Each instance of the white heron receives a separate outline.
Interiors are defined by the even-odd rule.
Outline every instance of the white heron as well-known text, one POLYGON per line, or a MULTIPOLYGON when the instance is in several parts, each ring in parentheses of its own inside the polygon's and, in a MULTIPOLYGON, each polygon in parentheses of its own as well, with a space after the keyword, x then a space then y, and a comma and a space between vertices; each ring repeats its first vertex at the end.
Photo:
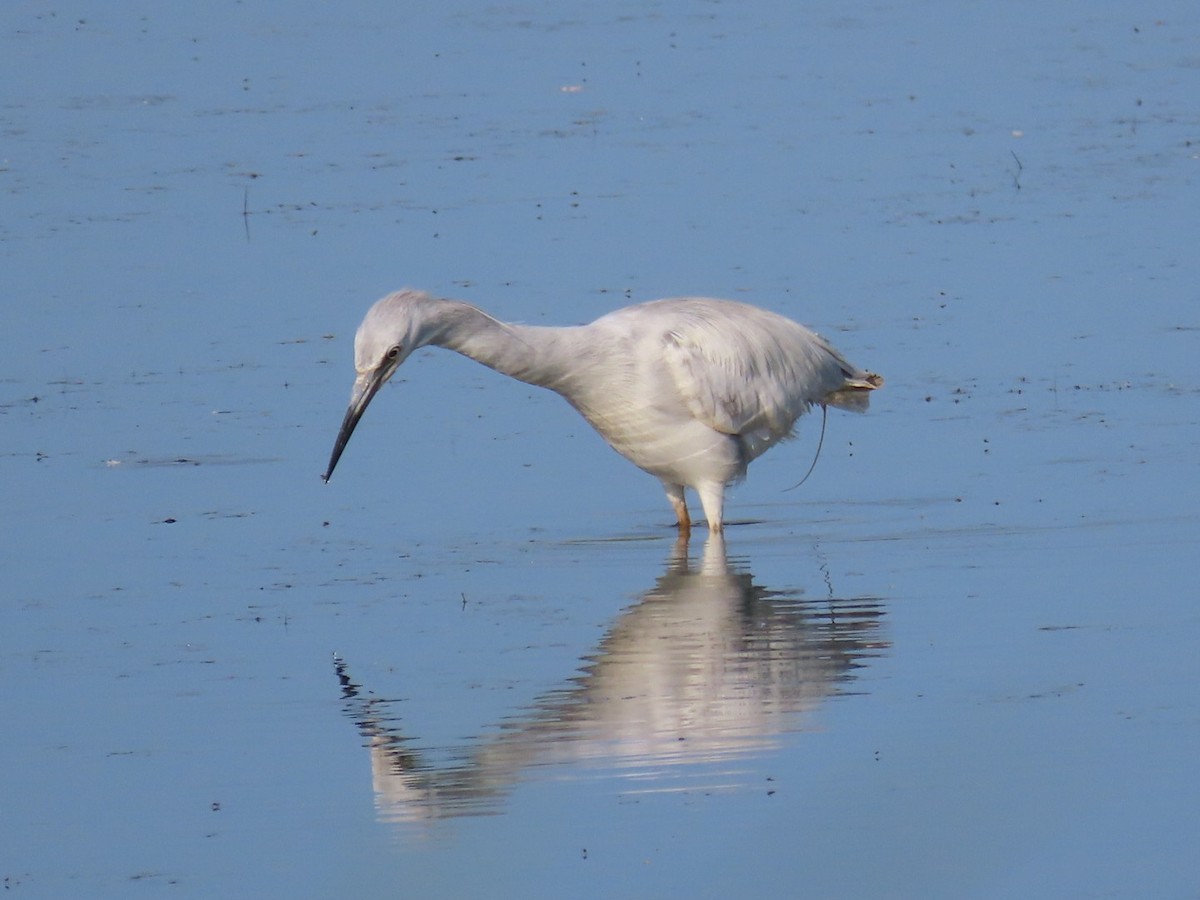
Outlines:
POLYGON ((883 385, 882 377, 853 366, 823 338, 788 318, 745 303, 707 298, 666 299, 628 306, 579 327, 548 327, 505 323, 469 304, 407 289, 386 296, 370 307, 355 336, 356 382, 323 479, 327 482, 371 399, 414 350, 429 345, 445 347, 520 381, 554 390, 568 401, 620 455, 661 480, 682 532, 691 530, 684 489, 692 487, 698 495, 711 533, 722 531, 725 487, 745 475, 748 464, 775 444, 791 436, 796 420, 814 404, 864 412, 871 391, 883 385))

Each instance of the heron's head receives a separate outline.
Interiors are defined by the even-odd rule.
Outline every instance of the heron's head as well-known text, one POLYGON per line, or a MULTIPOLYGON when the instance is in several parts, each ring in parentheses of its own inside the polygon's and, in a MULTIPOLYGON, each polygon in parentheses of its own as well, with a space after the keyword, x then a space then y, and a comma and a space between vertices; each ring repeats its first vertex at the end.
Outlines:
POLYGON ((372 306, 361 323, 355 337, 355 362, 356 376, 349 405, 335 444, 324 479, 328 481, 355 428, 373 397, 414 350, 429 343, 432 336, 425 311, 431 299, 426 294, 404 289, 385 297, 372 306))
POLYGON ((358 379, 370 378, 377 373, 382 375, 381 382, 386 381, 414 350, 427 344, 430 338, 426 315, 431 299, 427 294, 411 290, 404 290, 388 295, 371 306, 358 329, 355 338, 355 366, 358 379))

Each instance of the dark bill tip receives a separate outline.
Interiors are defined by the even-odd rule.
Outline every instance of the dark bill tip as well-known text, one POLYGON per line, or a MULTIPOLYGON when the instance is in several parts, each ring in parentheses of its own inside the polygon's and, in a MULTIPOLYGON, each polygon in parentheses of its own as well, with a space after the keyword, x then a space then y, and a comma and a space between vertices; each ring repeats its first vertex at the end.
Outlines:
POLYGON ((384 380, 381 373, 377 373, 353 399, 345 415, 333 448, 326 471, 322 477, 324 482, 328 483, 340 458, 365 410, 384 380))
POLYGON ((326 471, 322 477, 324 482, 328 483, 341 456, 361 416, 361 410, 353 407, 348 412, 337 437, 326 471))

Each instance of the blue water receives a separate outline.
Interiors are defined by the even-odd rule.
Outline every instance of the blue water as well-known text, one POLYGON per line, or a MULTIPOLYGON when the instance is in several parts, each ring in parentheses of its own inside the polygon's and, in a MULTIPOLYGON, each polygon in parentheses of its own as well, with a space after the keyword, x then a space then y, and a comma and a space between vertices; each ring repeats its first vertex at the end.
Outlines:
POLYGON ((1199 540, 1196 230, 1198 15, 1193 6, 877 4, 207 4, 184 10, 122 2, 57 9, 17 2, 0 13, 0 224, 3 594, 0 600, 0 877, 13 896, 500 896, 1127 897, 1196 895, 1198 725, 1194 548, 1199 540), (815 474, 789 493, 816 451, 817 422, 758 462, 729 498, 727 542, 678 548, 658 483, 621 460, 560 400, 439 350, 417 354, 371 407, 329 486, 319 480, 350 392, 352 332, 371 301, 403 284, 469 300, 513 321, 571 324, 659 295, 704 294, 754 301, 811 325, 888 382, 865 417, 832 414, 815 474))

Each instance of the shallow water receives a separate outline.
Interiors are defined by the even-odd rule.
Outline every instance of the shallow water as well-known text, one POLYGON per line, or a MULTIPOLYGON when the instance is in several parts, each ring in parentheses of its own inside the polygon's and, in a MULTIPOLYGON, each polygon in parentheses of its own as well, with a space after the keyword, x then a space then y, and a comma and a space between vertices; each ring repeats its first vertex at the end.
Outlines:
POLYGON ((946 4, 387 6, 225 4, 179 13, 111 2, 56 11, 16 3, 0 17, 3 74, 0 251, 6 308, 0 393, 4 487, 0 675, 7 738, 0 744, 0 876, 13 896, 244 895, 334 896, 1194 896, 1199 615, 1192 552, 1199 538, 1196 251, 1198 13, 1189 5, 1092 4, 1083 12, 1017 3, 984 13, 946 4), (814 476, 789 493, 816 448, 817 422, 758 462, 729 498, 725 547, 698 536, 679 548, 657 483, 615 456, 562 401, 441 351, 418 355, 373 405, 328 487, 319 480, 350 390, 352 331, 371 300, 404 283, 471 300, 508 319, 568 324, 656 295, 707 294, 752 300, 810 324, 888 381, 866 417, 833 414, 814 476))

